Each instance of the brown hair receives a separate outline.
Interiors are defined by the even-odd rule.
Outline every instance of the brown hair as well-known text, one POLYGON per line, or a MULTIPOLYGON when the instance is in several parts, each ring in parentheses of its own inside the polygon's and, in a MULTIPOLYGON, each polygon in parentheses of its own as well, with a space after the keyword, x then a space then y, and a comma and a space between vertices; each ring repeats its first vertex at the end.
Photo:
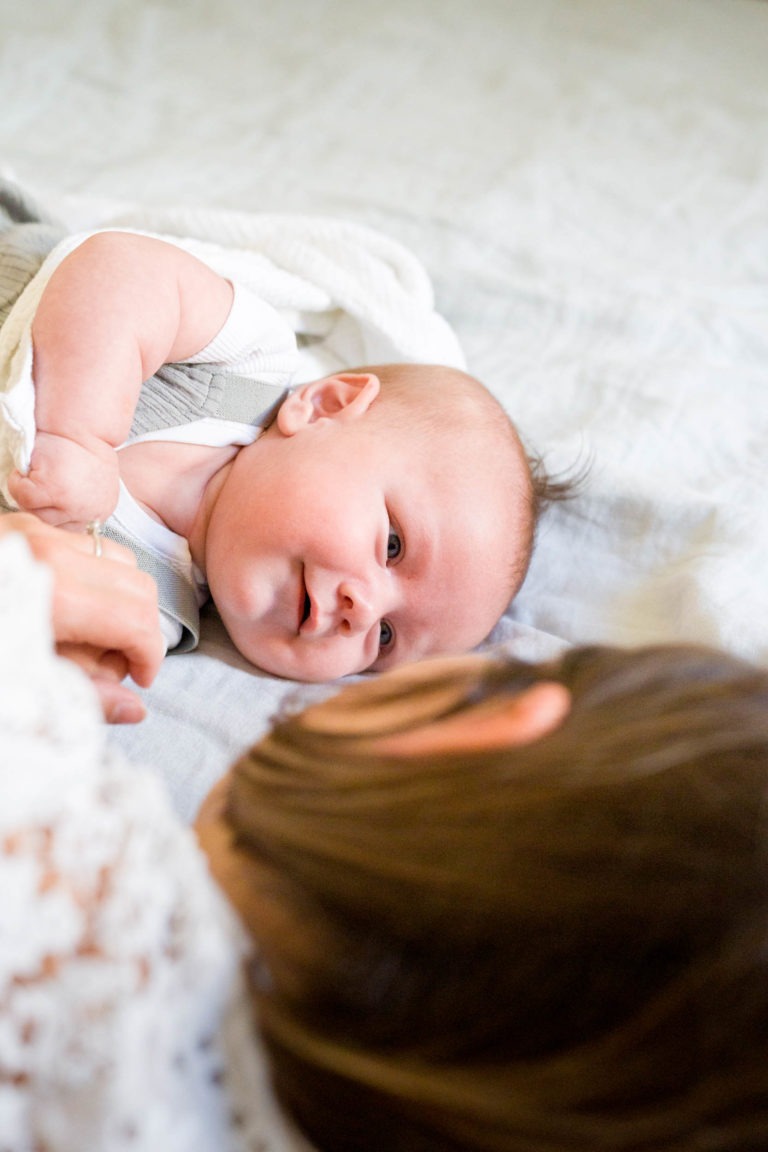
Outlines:
POLYGON ((331 1152, 468 1152, 559 1152, 578 1148, 611 1152, 756 1152, 768 1144, 768 674, 710 650, 661 647, 632 652, 594 648, 571 651, 551 666, 465 657, 433 677, 423 668, 352 686, 326 704, 282 721, 235 769, 228 816, 240 848, 258 862, 298 929, 264 941, 272 982, 255 995, 280 1097, 316 1145, 331 1152), (572 712, 558 730, 526 747, 418 758, 380 756, 374 736, 403 730, 543 679, 558 679, 572 690, 572 712))

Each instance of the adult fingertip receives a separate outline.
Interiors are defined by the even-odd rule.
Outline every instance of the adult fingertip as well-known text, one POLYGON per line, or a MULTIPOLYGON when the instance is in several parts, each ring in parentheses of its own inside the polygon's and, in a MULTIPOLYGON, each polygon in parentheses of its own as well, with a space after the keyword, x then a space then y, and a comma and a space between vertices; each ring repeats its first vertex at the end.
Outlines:
POLYGON ((122 699, 111 704, 107 711, 106 719, 111 724, 135 724, 141 722, 146 716, 146 709, 139 697, 132 697, 128 699, 122 699))
POLYGON ((139 668, 132 667, 130 670, 130 675, 135 684, 144 689, 148 688, 152 685, 159 670, 161 662, 139 668))

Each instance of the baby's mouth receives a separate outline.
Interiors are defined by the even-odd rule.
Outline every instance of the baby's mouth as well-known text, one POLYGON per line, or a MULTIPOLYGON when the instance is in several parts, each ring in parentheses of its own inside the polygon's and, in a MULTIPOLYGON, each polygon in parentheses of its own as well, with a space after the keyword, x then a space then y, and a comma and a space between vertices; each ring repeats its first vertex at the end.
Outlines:
POLYGON ((304 582, 303 574, 302 573, 301 587, 303 590, 303 600, 300 601, 299 616, 299 633, 303 625, 310 617, 312 605, 311 598, 304 582))

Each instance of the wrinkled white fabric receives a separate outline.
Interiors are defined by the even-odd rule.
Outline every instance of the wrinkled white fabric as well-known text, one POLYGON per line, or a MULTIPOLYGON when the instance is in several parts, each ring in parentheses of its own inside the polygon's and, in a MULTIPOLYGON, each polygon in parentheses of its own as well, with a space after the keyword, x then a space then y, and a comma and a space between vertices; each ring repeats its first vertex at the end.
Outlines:
POLYGON ((178 823, 156 778, 129 766, 107 749, 99 709, 90 684, 74 666, 52 656, 48 614, 48 572, 33 562, 20 535, 0 540, 0 961, 0 1148, 5 1152, 279 1152, 301 1146, 282 1123, 271 1098, 241 976, 246 944, 243 930, 213 882, 191 831, 178 823))

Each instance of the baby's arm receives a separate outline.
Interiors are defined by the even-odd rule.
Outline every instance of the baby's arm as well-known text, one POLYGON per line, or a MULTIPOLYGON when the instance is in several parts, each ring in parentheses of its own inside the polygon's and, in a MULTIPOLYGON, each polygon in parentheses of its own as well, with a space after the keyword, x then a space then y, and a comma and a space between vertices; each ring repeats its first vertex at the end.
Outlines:
POLYGON ((116 448, 127 438, 142 383, 164 363, 187 359, 203 349, 223 326, 232 304, 232 285, 195 257, 172 244, 154 238, 125 232, 103 232, 90 237, 62 261, 45 288, 32 326, 36 437, 28 475, 13 474, 7 488, 20 507, 53 524, 81 525, 90 520, 108 518, 117 504, 119 475, 116 448))

